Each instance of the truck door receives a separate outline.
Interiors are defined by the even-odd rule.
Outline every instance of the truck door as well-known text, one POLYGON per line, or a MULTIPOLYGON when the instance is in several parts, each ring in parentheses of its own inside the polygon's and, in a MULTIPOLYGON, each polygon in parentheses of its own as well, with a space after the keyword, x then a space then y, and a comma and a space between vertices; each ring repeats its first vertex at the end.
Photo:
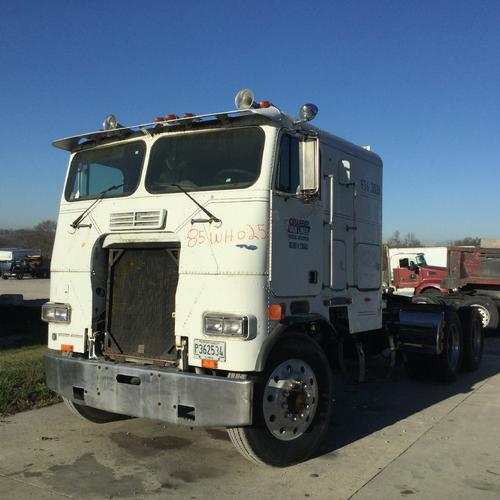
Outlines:
POLYGON ((419 284, 421 282, 420 275, 414 259, 408 258, 399 259, 399 266, 393 270, 394 274, 394 281, 395 285, 399 288, 416 288, 419 284))
POLYGON ((300 181, 299 164, 299 150, 300 136, 284 133, 280 139, 276 174, 274 178, 272 191, 271 244, 271 290, 277 296, 315 296, 321 291, 323 267, 322 242, 323 224, 322 206, 318 196, 305 201, 297 195, 300 181))

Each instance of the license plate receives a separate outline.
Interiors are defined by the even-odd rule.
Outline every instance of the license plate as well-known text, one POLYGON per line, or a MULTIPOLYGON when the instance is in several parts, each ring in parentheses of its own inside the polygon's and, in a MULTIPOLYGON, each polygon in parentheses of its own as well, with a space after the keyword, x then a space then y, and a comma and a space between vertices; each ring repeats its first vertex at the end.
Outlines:
POLYGON ((195 339, 194 342, 194 357, 198 359, 207 359, 221 361, 225 361, 226 357, 226 343, 222 341, 211 341, 207 340, 195 339))

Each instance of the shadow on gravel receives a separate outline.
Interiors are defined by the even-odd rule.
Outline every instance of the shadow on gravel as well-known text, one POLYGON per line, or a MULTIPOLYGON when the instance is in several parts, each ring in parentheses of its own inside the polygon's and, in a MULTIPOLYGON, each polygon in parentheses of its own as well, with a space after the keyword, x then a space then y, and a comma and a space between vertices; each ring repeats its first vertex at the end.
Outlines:
POLYGON ((20 305, 14 305, 0 304, 0 350, 7 348, 28 346, 33 345, 42 345, 47 343, 47 325, 40 320, 41 310, 41 305, 45 300, 35 300, 31 301, 25 301, 20 305))
POLYGON ((329 453, 398 422, 457 394, 465 394, 471 392, 473 386, 500 372, 500 336, 485 338, 484 356, 480 369, 474 373, 462 372, 457 381, 451 384, 438 383, 431 380, 417 381, 409 377, 402 366, 398 367, 389 379, 384 376, 383 363, 372 360, 369 366, 367 382, 361 384, 356 382, 349 381, 339 373, 334 373, 334 402, 332 421, 323 447, 316 456, 329 453))

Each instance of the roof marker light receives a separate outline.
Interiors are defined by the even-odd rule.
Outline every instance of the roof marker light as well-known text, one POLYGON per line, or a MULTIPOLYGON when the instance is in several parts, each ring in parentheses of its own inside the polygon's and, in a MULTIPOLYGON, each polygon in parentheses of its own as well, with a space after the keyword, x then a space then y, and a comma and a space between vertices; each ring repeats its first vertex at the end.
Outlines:
POLYGON ((239 110, 243 110, 252 108, 254 104, 254 95, 251 89, 243 89, 238 92, 235 98, 235 105, 239 110))
POLYGON ((183 118, 191 118, 195 116, 193 113, 189 113, 187 112, 183 114, 183 118))
POLYGON ((272 103, 269 101, 260 101, 259 104, 259 108, 268 108, 272 106, 272 103))
POLYGON ((165 117, 165 121, 169 121, 178 119, 179 117, 177 115, 173 114, 169 114, 165 117))

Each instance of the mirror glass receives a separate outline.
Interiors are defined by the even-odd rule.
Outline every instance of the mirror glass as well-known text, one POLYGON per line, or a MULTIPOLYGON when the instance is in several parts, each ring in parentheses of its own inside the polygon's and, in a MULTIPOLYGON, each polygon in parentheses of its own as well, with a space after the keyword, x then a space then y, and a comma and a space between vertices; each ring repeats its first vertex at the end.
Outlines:
POLYGON ((319 168, 319 142, 317 138, 304 137, 300 142, 299 147, 300 177, 300 190, 303 194, 310 195, 318 192, 319 168))

